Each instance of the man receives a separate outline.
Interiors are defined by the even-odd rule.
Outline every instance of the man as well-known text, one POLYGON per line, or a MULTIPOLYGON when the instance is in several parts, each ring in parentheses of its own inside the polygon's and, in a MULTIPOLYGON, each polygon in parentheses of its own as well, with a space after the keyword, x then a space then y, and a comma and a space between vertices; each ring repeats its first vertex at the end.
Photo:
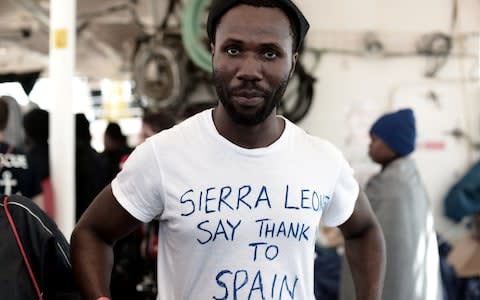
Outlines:
POLYGON ((23 118, 23 125, 26 137, 26 152, 31 160, 38 177, 42 181, 50 178, 49 155, 49 147, 48 143, 49 135, 49 113, 43 109, 35 108, 25 114, 23 118))
POLYGON ((111 245, 141 223, 156 218, 160 220, 158 253, 158 299, 313 299, 313 270, 315 229, 320 221, 330 226, 340 226, 347 240, 347 249, 360 299, 380 299, 384 260, 384 249, 382 233, 343 156, 331 144, 309 135, 284 118, 276 115, 276 109, 294 69, 299 49, 308 28, 308 22, 290 0, 219 0, 212 4, 207 24, 207 30, 211 43, 215 85, 220 101, 215 109, 204 111, 169 129, 150 138, 134 151, 115 180, 99 194, 75 228, 72 239, 73 263, 78 282, 87 300, 107 296, 112 257, 111 245))
POLYGON ((49 112, 39 108, 33 108, 23 116, 23 126, 25 131, 26 141, 26 152, 27 156, 30 160, 32 167, 40 181, 42 189, 44 204, 44 210, 53 220, 55 217, 55 203, 53 195, 53 189, 50 176, 49 147, 49 112))
POLYGON ((115 122, 109 122, 105 130, 104 137, 104 150, 101 154, 102 159, 104 159, 106 165, 107 171, 107 175, 108 181, 112 180, 120 170, 123 164, 125 159, 133 150, 132 148, 128 146, 127 140, 127 136, 124 135, 119 124, 115 122))
MULTIPOLYGON (((412 109, 403 109, 398 111, 385 114, 374 123, 370 131, 371 141, 369 149, 369 155, 373 161, 381 165, 383 169, 368 181, 365 191, 385 235, 387 254, 386 274, 382 299, 389 300, 438 300, 442 299, 442 295, 439 265, 439 255, 436 235, 433 225, 433 215, 431 205, 426 191, 416 167, 415 161, 409 156, 415 150, 416 128, 414 115, 412 109)), ((341 299, 354 299, 354 290, 349 279, 347 265, 343 265, 341 299)))
POLYGON ((10 195, 19 194, 34 200, 33 201, 43 209, 43 197, 41 183, 39 178, 35 170, 33 170, 31 162, 24 153, 12 145, 5 142, 4 132, 7 126, 9 118, 9 106, 3 95, 0 99, 0 194, 10 195))

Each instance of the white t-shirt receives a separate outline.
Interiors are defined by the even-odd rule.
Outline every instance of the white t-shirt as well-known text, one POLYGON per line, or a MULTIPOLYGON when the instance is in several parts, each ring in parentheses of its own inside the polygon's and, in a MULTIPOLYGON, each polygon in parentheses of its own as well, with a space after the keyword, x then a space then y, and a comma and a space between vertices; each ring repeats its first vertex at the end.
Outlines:
POLYGON ((146 223, 156 217, 160 220, 158 255, 158 300, 211 299, 314 299, 313 276, 314 247, 317 225, 321 221, 328 226, 337 226, 346 221, 352 213, 359 189, 351 168, 338 150, 329 143, 307 134, 288 120, 280 138, 267 148, 243 149, 218 134, 212 119, 212 110, 207 110, 192 117, 169 130, 164 131, 150 138, 133 152, 112 184, 113 193, 120 204, 134 217, 146 223))

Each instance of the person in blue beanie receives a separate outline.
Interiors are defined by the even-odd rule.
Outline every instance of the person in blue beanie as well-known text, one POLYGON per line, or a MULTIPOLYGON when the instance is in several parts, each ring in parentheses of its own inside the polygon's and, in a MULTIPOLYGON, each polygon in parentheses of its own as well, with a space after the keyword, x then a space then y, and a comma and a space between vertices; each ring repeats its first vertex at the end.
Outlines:
MULTIPOLYGON (((370 130, 370 136, 369 155, 372 160, 382 166, 381 171, 370 178, 366 185, 365 191, 372 207, 378 219, 385 236, 387 255, 386 273, 382 299, 395 300, 422 300, 426 299, 433 300, 442 299, 442 294, 439 264, 439 258, 436 235, 434 230, 432 208, 414 160, 410 156, 415 149, 416 137, 416 123, 414 113, 410 108, 401 110, 383 115, 374 123, 370 130)), ((353 284, 349 274, 348 264, 342 263, 340 299, 355 299, 353 284)))

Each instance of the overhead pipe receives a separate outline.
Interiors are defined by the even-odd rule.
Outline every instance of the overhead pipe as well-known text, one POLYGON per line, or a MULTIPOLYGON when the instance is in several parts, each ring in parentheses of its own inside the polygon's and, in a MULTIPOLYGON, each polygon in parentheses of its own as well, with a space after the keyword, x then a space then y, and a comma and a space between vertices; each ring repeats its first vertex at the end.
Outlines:
POLYGON ((13 3, 21 7, 27 11, 44 26, 49 27, 50 23, 49 12, 48 10, 44 8, 36 2, 31 0, 9 0, 13 3))

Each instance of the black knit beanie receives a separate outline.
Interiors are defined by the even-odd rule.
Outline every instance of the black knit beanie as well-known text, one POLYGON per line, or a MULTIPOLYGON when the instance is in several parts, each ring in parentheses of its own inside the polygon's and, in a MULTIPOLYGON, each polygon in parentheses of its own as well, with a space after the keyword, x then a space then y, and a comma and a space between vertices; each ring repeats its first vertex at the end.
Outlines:
MULTIPOLYGON (((284 11, 293 24, 292 25, 296 35, 296 41, 295 50, 299 52, 306 34, 309 28, 309 24, 303 14, 291 0, 275 0, 275 6, 284 11)), ((210 8, 207 24, 207 33, 211 43, 214 41, 216 27, 220 19, 227 11, 236 6, 242 4, 251 5, 252 1, 244 0, 214 0, 210 8)))

